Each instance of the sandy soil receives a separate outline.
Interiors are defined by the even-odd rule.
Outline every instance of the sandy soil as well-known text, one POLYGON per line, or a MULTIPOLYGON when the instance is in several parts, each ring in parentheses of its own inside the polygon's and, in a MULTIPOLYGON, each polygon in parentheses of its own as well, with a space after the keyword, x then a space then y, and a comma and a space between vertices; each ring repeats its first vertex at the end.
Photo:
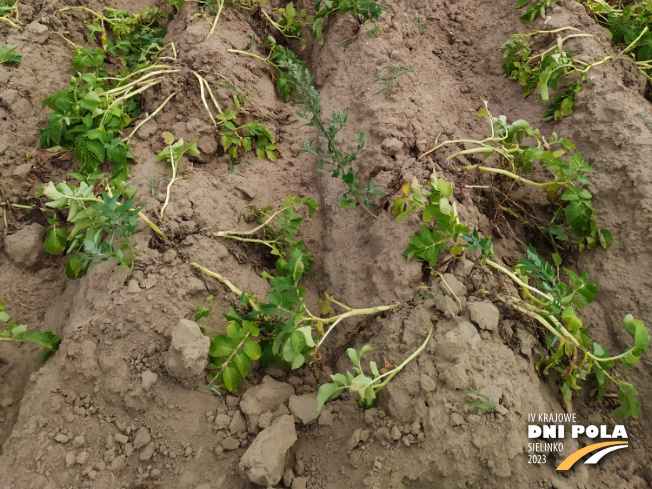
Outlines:
MULTIPOLYGON (((642 488, 651 486, 650 444, 652 390, 649 354, 634 371, 620 373, 635 382, 641 393, 641 418, 627 422, 631 448, 612 454, 595 467, 582 465, 561 476, 553 468, 588 440, 572 441, 546 465, 527 464, 527 413, 564 411, 554 378, 539 379, 534 365, 545 351, 532 329, 506 309, 470 320, 479 289, 499 290, 499 280, 479 263, 448 261, 442 268, 462 303, 454 317, 433 298, 420 298, 420 285, 439 287, 438 281, 401 255, 418 224, 409 219, 397 225, 388 209, 402 182, 427 179, 432 172, 454 182, 457 208, 465 223, 494 238, 497 254, 510 264, 522 255, 524 241, 546 248, 542 237, 492 211, 491 198, 465 185, 489 185, 488 179, 455 171, 458 163, 445 161, 445 151, 419 161, 415 158, 437 140, 484 137, 485 121, 475 115, 486 99, 493 113, 527 120, 546 134, 555 131, 572 140, 596 170, 592 188, 600 224, 614 232, 613 246, 565 257, 574 268, 588 270, 602 291, 584 314, 595 338, 615 352, 629 345, 621 320, 627 312, 652 324, 650 277, 652 189, 652 126, 639 114, 652 112, 639 75, 624 63, 596 68, 590 84, 577 96, 575 114, 554 126, 542 121, 541 104, 533 97, 523 100, 521 86, 503 77, 499 48, 511 33, 527 31, 512 0, 397 1, 391 2, 381 20, 382 34, 372 38, 352 17, 336 16, 327 24, 325 45, 292 46, 308 63, 323 98, 324 112, 344 107, 350 116, 342 140, 354 142, 357 131, 367 131, 366 146, 355 167, 364 180, 373 177, 386 196, 377 199, 374 218, 361 209, 341 209, 330 197, 342 190, 339 182, 315 170, 315 160, 298 149, 311 130, 277 94, 263 63, 226 52, 266 37, 265 26, 232 7, 226 7, 214 36, 206 39, 210 27, 190 1, 169 22, 167 40, 175 43, 181 73, 144 96, 145 109, 153 110, 173 91, 182 90, 132 141, 134 184, 150 218, 156 216, 164 198, 162 190, 152 192, 147 179, 164 174, 162 164, 155 162, 164 130, 199 143, 200 157, 183 163, 187 177, 179 182, 161 227, 172 240, 161 244, 144 225, 135 236, 140 248, 133 275, 104 263, 79 281, 66 280, 63 257, 48 257, 30 232, 33 263, 19 263, 0 252, 0 294, 15 320, 62 336, 61 349, 41 366, 36 347, 0 343, 0 488, 256 488, 239 470, 239 462, 264 428, 286 419, 298 397, 313 395, 329 373, 347 368, 346 347, 371 344, 370 359, 398 364, 423 341, 432 322, 437 327, 426 351, 387 386, 374 409, 362 411, 352 397, 330 402, 318 418, 296 423, 296 442, 290 448, 279 487, 304 488, 366 487, 373 488, 642 488), (204 321, 208 336, 225 331, 223 316, 233 298, 221 284, 196 273, 188 263, 197 262, 224 275, 243 289, 264 296, 264 250, 215 239, 207 230, 238 228, 237 214, 247 205, 274 205, 289 195, 317 198, 321 210, 301 228, 316 265, 305 283, 311 305, 326 291, 354 308, 401 302, 399 309, 363 320, 351 318, 328 340, 321 369, 255 369, 239 394, 221 397, 171 378, 163 365, 173 329, 214 293, 213 313, 204 321), (255 160, 232 175, 199 95, 199 87, 189 70, 201 71, 210 81, 222 76, 235 80, 255 103, 255 116, 274 131, 282 155, 277 163, 255 160), (373 71, 393 61, 411 69, 387 100, 377 93, 373 71), (479 391, 491 397, 497 412, 487 415, 465 404, 467 391, 479 391), (425 19, 427 32, 422 37, 411 18, 413 5, 425 19), (257 403, 255 395, 270 391, 272 398, 257 403)), ((39 128, 46 124, 48 111, 40 106, 45 96, 65 87, 72 72, 70 47, 51 31, 65 31, 82 43, 83 13, 57 13, 67 2, 25 0, 18 5, 24 33, 0 24, 0 44, 19 43, 23 61, 16 67, 0 66, 0 185, 3 202, 31 204, 40 185, 76 169, 74 160, 52 160, 39 153, 39 128)), ((578 3, 565 0, 550 10, 546 29, 570 25, 608 39, 578 3)), ((5 237, 47 220, 41 212, 0 207, 0 251, 5 249, 5 237)), ((614 425, 608 417, 612 401, 599 406, 582 396, 575 404, 580 422, 614 425)), ((96 9, 106 6, 138 11, 155 1, 91 0, 83 4, 96 9)), ((540 207, 542 197, 523 191, 518 196, 525 204, 540 207)), ((598 44, 584 43, 576 47, 585 55, 598 54, 598 44)), ((222 103, 230 99, 227 90, 215 92, 222 103)), ((281 2, 271 1, 264 8, 271 13, 281 2)))

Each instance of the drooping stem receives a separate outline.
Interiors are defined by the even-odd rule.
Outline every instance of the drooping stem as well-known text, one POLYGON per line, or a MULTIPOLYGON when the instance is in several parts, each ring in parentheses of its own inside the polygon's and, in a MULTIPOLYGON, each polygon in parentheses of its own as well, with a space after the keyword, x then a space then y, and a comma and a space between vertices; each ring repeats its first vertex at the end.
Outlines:
MULTIPOLYGON (((241 297, 243 293, 243 291, 239 289, 226 278, 217 273, 205 268, 199 264, 194 262, 189 265, 199 270, 203 273, 216 279, 221 282, 229 288, 236 296, 241 297)), ((260 311, 257 302, 253 298, 249 297, 248 302, 251 308, 256 311, 260 311)))
POLYGON ((224 5, 225 0, 217 0, 219 5, 217 14, 211 26, 211 28, 209 34, 208 33, 207 39, 209 38, 213 35, 215 30, 224 5))
POLYGON ((389 381, 409 363, 417 357, 427 346, 429 342, 432 337, 434 330, 434 324, 431 324, 429 332, 425 340, 418 349, 413 352, 408 358, 397 367, 373 380, 371 384, 375 384, 378 380, 384 377, 388 377, 381 383, 373 386, 374 390, 378 391, 384 387, 389 381))
POLYGON ((147 223, 154 232, 162 238, 167 241, 168 239, 166 235, 141 211, 139 211, 137 215, 146 223, 147 223))
POLYGON ((544 188, 549 186, 553 184, 560 183, 555 181, 549 182, 545 182, 541 183, 526 179, 514 173, 507 170, 481 166, 479 165, 471 165, 458 168, 459 171, 466 170, 477 170, 485 172, 495 173, 503 175, 513 179, 513 180, 535 186, 539 188, 544 188))
POLYGON ((153 112, 139 123, 127 137, 122 140, 125 144, 129 144, 130 140, 141 127, 150 120, 154 118, 163 108, 178 92, 174 92, 169 96, 168 96, 164 102, 153 112))
POLYGON ((522 287, 543 297, 549 301, 553 303, 554 298, 547 294, 529 285, 524 282, 517 276, 512 272, 503 266, 491 260, 487 259, 486 264, 496 269, 510 277, 512 280, 522 287))
POLYGON ((334 330, 337 324, 346 318, 361 315, 369 315, 376 314, 380 312, 388 311, 397 307, 401 304, 399 303, 388 305, 369 308, 359 309, 350 309, 345 313, 329 318, 317 318, 308 312, 310 317, 301 319, 306 320, 317 320, 323 323, 333 323, 318 342, 314 350, 317 351, 323 343, 330 332, 334 330))
POLYGON ((635 47, 636 43, 649 31, 648 26, 646 26, 635 40, 626 47, 622 52, 622 54, 625 54, 635 47))
POLYGON ((278 66, 270 61, 269 58, 263 58, 253 53, 245 51, 234 49, 228 49, 227 51, 231 53, 246 55, 264 62, 273 66, 277 68, 278 70, 278 66))
POLYGON ((170 157, 170 163, 172 167, 172 177, 167 186, 166 191, 166 197, 163 205, 160 212, 160 219, 163 219, 164 212, 169 203, 171 191, 171 188, 174 183, 176 179, 177 169, 177 162, 174 161, 174 151, 172 146, 172 142, 169 143, 170 157))

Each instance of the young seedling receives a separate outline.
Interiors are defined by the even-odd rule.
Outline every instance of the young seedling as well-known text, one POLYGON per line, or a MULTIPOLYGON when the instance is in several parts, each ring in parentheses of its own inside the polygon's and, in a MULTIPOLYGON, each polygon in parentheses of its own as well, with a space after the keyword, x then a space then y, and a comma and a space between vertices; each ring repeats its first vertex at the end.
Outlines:
POLYGON ((375 93, 379 94, 382 93, 385 99, 388 99, 392 91, 395 87, 399 89, 400 85, 398 78, 401 76, 414 71, 412 68, 405 68, 400 66, 394 60, 390 64, 381 68, 376 70, 374 74, 374 84, 378 82, 382 84, 383 88, 375 93))
POLYGON ((477 408, 480 411, 486 413, 495 413, 493 402, 490 397, 475 391, 469 391, 465 394, 472 399, 474 400, 465 402, 466 405, 477 408))
POLYGON ((0 48, 0 64, 16 64, 22 62, 22 56, 16 53, 12 54, 18 47, 17 43, 13 45, 4 46, 0 48))
POLYGON ((313 361, 316 353, 326 338, 340 322, 350 317, 374 314, 396 308, 398 304, 361 309, 353 309, 326 295, 324 301, 320 301, 320 312, 333 312, 333 307, 341 308, 345 312, 324 318, 313 315, 308 308, 304 296, 306 288, 298 284, 312 268, 314 262, 306 250, 304 240, 299 241, 294 237, 305 218, 297 210, 297 206, 306 206, 310 218, 317 211, 317 203, 311 199, 288 197, 278 209, 268 207, 252 212, 261 221, 258 226, 248 231, 219 231, 215 236, 244 242, 261 244, 269 248, 276 261, 274 274, 263 272, 271 287, 266 302, 242 291, 224 277, 196 263, 190 264, 203 273, 220 281, 240 299, 234 308, 224 315, 229 322, 226 334, 212 337, 209 369, 214 370, 210 384, 233 392, 246 376, 253 360, 260 358, 264 365, 280 362, 294 369, 313 361))
POLYGON ((369 361, 369 368, 371 375, 366 375, 361 366, 361 359, 362 355, 372 350, 371 346, 365 345, 358 351, 352 348, 347 349, 347 353, 354 368, 353 373, 349 371, 344 374, 335 374, 330 376, 333 382, 324 384, 319 388, 317 399, 318 403, 317 407, 320 411, 326 402, 339 396, 343 391, 348 390, 356 394, 356 398, 360 406, 364 408, 371 408, 378 392, 397 374, 408 364, 416 358, 426 347, 432 336, 434 329, 434 323, 430 328, 425 340, 418 349, 414 352, 398 366, 381 374, 375 362, 369 361))
POLYGON ((22 32, 22 24, 18 18, 18 12, 17 8, 18 0, 0 0, 0 23, 6 23, 22 32))
POLYGON ((201 319, 209 316, 212 311, 212 307, 207 305, 215 300, 215 296, 211 294, 204 301, 203 305, 197 307, 193 319, 194 322, 198 323, 201 331, 205 334, 206 332, 205 326, 202 324, 201 319))
POLYGON ((611 243, 612 237, 609 231, 598 226, 594 218, 596 214, 592 200, 592 195, 585 187, 591 183, 586 174, 594 171, 578 152, 574 152, 575 145, 569 141, 561 138, 555 133, 547 140, 538 130, 534 129, 525 120, 518 120, 509 124, 504 116, 496 118, 492 117, 485 104, 485 108, 477 114, 486 118, 490 125, 491 136, 483 140, 461 140, 445 141, 421 155, 419 159, 447 145, 456 144, 472 145, 472 147, 454 153, 446 159, 450 160, 462 155, 478 154, 485 158, 497 155, 507 169, 478 165, 463 166, 459 170, 474 170, 502 175, 521 183, 544 189, 548 197, 556 206, 555 212, 547 230, 552 238, 561 242, 568 241, 582 250, 595 248, 598 244, 605 248, 611 243), (555 176, 551 181, 537 182, 522 177, 521 174, 531 173, 537 162, 555 176), (566 226, 556 223, 563 216, 566 221, 566 226), (529 146, 526 141, 534 141, 537 145, 529 146))
POLYGON ((414 16, 410 18, 413 20, 417 27, 421 36, 425 35, 426 31, 426 28, 423 22, 423 19, 419 14, 414 5, 410 5, 414 13, 414 16))
POLYGON ((190 142, 186 144, 181 137, 175 144, 175 136, 167 131, 163 136, 164 142, 168 145, 156 156, 156 162, 166 161, 171 165, 172 171, 172 175, 168 183, 166 190, 166 197, 160 212, 160 219, 162 220, 166 209, 169 203, 171 193, 171 189, 177 179, 179 161, 186 152, 191 156, 198 156, 199 152, 197 148, 197 141, 190 142))
POLYGON ((372 24, 375 26, 367 31, 367 35, 371 37, 378 37, 379 34, 383 31, 383 27, 379 25, 375 22, 371 20, 367 20, 364 25, 368 25, 372 24))
POLYGON ((27 326, 17 324, 9 319, 11 318, 6 311, 6 304, 0 299, 0 341, 9 341, 30 343, 37 344, 45 349, 39 358, 39 361, 43 361, 53 352, 57 350, 61 339, 56 335, 50 332, 41 332, 27 331, 27 326))

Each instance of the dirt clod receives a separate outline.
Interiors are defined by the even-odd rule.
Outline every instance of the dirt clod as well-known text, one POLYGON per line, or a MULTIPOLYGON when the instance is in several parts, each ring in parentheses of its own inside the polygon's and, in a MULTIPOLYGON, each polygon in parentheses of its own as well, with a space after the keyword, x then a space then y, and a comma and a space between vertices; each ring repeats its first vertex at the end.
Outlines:
POLYGON ((165 356, 165 366, 169 375, 185 382, 197 381, 202 375, 207 363, 210 340, 207 336, 203 335, 197 323, 182 318, 172 332, 172 340, 169 348, 165 356))
POLYGON ((472 321, 477 324, 480 328, 491 331, 495 331, 498 327, 499 321, 499 311, 497 307, 488 302, 470 302, 468 307, 472 321))
POLYGON ((303 425, 307 425, 315 421, 321 415, 317 410, 317 394, 304 394, 300 396, 290 396, 288 407, 290 411, 303 425))
POLYGON ((45 233, 45 228, 41 225, 37 223, 31 223, 15 233, 10 235, 5 238, 5 251, 7 255, 16 265, 27 268, 35 267, 43 253, 43 237, 45 233))
POLYGON ((281 480, 285 467, 287 451, 296 442, 297 438, 294 423, 294 417, 285 415, 279 418, 269 427, 260 432, 242 457, 239 465, 240 469, 247 477, 253 483, 265 486, 275 485, 281 480))

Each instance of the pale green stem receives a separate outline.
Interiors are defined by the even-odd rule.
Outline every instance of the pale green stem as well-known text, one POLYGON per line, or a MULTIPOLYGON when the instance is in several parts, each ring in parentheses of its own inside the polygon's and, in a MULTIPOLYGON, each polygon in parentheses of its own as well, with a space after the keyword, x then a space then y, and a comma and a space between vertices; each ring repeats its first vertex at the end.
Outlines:
POLYGON ((635 47, 636 43, 649 31, 648 26, 646 26, 637 38, 628 46, 622 51, 622 55, 626 53, 635 47))
POLYGON ((524 183, 535 186, 539 188, 544 188, 556 183, 556 181, 539 183, 522 177, 512 172, 502 169, 481 166, 479 165, 471 165, 469 166, 462 167, 458 170, 477 170, 485 172, 495 173, 503 175, 513 179, 516 181, 524 183))
POLYGON ((547 294, 529 285, 524 282, 517 276, 512 272, 503 266, 497 263, 487 259, 486 262, 488 265, 504 273, 509 276, 512 280, 521 286, 543 297, 549 301, 553 303, 554 298, 547 294))
POLYGON ((369 385, 376 383, 379 380, 384 377, 387 377, 383 382, 377 385, 374 385, 374 390, 378 391, 384 387, 393 377, 409 363, 413 360, 426 348, 428 343, 432 337, 434 330, 434 324, 431 324, 429 332, 425 340, 418 349, 414 352, 402 363, 397 367, 373 380, 369 385))
MULTIPOLYGON (((360 309, 351 309, 348 311, 335 317, 323 319, 315 318, 315 319, 324 323, 334 322, 319 341, 315 349, 315 351, 319 349, 328 335, 335 327, 339 322, 346 318, 361 315, 370 315, 390 310, 398 307, 401 303, 394 303, 396 304, 360 309)), ((315 317, 310 314, 313 319, 315 317)))
POLYGON ((172 142, 169 143, 170 155, 170 163, 172 167, 172 177, 167 187, 166 192, 166 198, 160 212, 160 220, 164 219, 163 218, 164 212, 169 203, 170 198, 171 188, 174 183, 176 179, 177 169, 177 164, 179 163, 174 161, 174 151, 172 146, 172 142))
POLYGON ((141 127, 147 122, 155 117, 163 108, 178 92, 174 92, 169 96, 166 99, 158 108, 147 117, 140 122, 127 137, 122 139, 125 144, 129 144, 130 140, 141 127))
MULTIPOLYGON (((197 263, 194 262, 190 264, 193 267, 199 269, 203 273, 216 279, 221 282, 229 288, 236 296, 241 297, 243 293, 243 291, 239 289, 234 285, 227 279, 217 273, 205 268, 197 263)), ((251 298, 248 299, 249 304, 254 311, 259 311, 259 308, 256 302, 251 298)))
POLYGON ((285 211, 287 207, 283 207, 277 211, 270 216, 267 220, 260 225, 253 229, 248 231, 222 231, 214 233, 214 236, 219 237, 227 237, 235 235, 239 235, 241 236, 254 234, 266 226, 279 214, 285 211))
POLYGON ((218 12, 217 13, 215 19, 212 24, 211 27, 210 31, 207 37, 207 39, 211 37, 213 34, 215 30, 220 16, 224 5, 225 0, 217 0, 219 4, 218 12))
POLYGON ((134 91, 121 96, 115 99, 109 106, 106 110, 100 122, 100 126, 102 126, 106 117, 110 112, 113 107, 141 93, 145 91, 153 86, 160 84, 162 79, 150 81, 147 85, 145 85, 134 91))
POLYGON ((199 82, 200 90, 200 95, 205 108, 208 113, 211 120, 214 126, 218 125, 217 124, 208 106, 205 96, 205 91, 203 82, 203 78, 197 73, 193 71, 194 74, 197 78, 199 82))

